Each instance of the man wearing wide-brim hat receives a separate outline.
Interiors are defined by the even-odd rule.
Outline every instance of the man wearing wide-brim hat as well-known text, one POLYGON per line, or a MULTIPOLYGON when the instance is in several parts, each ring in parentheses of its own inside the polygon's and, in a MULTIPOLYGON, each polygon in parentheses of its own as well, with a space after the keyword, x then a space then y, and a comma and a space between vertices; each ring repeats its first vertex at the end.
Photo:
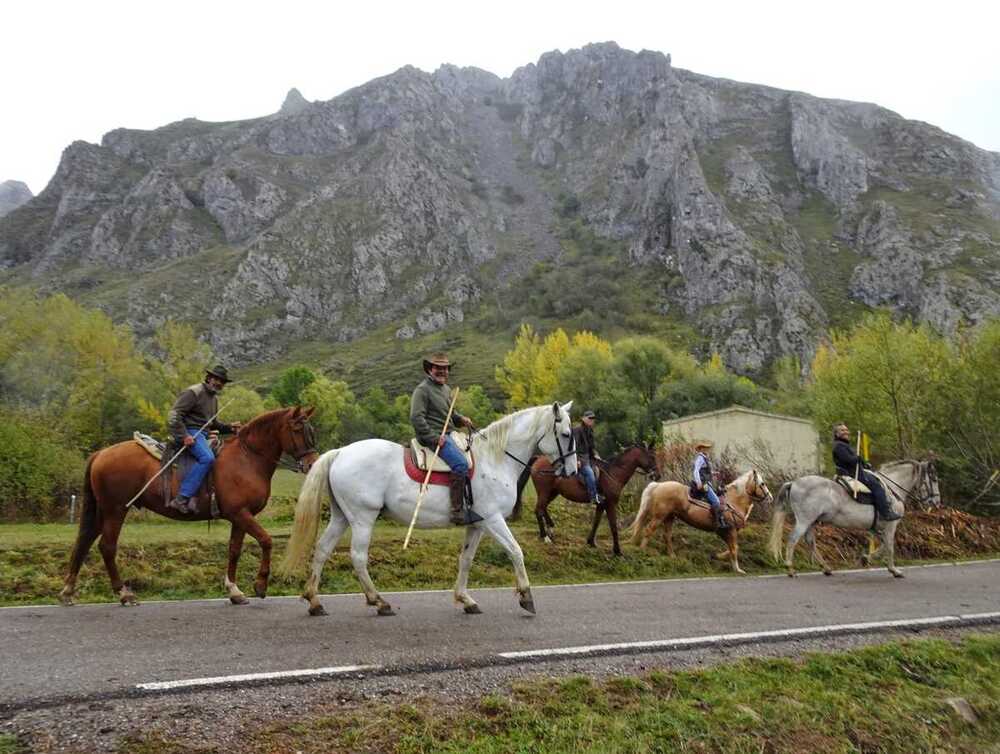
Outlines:
POLYGON ((710 505, 716 521, 717 528, 722 529, 727 528, 728 524, 725 520, 720 500, 713 487, 713 472, 707 452, 714 446, 711 442, 706 440, 701 440, 694 443, 695 455, 692 481, 695 488, 702 493, 710 505))
POLYGON ((184 478, 178 495, 167 503, 167 507, 186 513, 195 513, 199 510, 194 499, 204 479, 211 471, 215 458, 206 438, 210 430, 225 434, 238 432, 241 425, 237 422, 231 425, 218 420, 218 396, 230 380, 226 366, 216 365, 206 370, 203 382, 186 388, 178 397, 168 415, 168 428, 176 443, 184 445, 197 461, 184 478))
POLYGON ((603 496, 599 493, 596 476, 593 466, 601 458, 597 452, 593 430, 596 419, 596 413, 589 409, 582 412, 580 424, 573 428, 574 442, 577 454, 578 470, 579 475, 583 478, 591 503, 599 505, 604 502, 603 496))
POLYGON ((439 456, 450 466, 450 519, 453 524, 465 524, 463 506, 469 468, 463 453, 448 434, 462 426, 473 428, 473 421, 454 410, 446 432, 444 425, 451 405, 452 395, 448 382, 452 365, 446 353, 438 352, 423 359, 423 367, 426 377, 416 387, 411 396, 410 417, 417 440, 426 447, 440 447, 439 456))

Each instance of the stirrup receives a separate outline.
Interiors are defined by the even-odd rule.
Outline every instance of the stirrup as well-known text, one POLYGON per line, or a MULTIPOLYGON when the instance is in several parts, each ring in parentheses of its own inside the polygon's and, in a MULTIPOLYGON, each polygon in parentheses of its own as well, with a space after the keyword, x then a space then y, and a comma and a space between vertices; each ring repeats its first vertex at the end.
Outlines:
POLYGON ((466 507, 463 509, 464 515, 464 525, 470 525, 484 520, 481 516, 474 511, 471 507, 466 507))
POLYGON ((165 507, 183 513, 188 513, 189 511, 190 498, 184 499, 179 495, 167 501, 165 507))

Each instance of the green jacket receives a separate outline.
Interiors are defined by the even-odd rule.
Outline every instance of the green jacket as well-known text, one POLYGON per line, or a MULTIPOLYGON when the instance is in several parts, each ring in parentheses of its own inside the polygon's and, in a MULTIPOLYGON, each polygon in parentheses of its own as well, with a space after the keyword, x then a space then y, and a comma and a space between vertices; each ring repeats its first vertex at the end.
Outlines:
MULTIPOLYGON (((177 442, 183 441, 186 429, 198 430, 212 417, 218 412, 218 397, 206 389, 204 383, 199 383, 186 389, 180 394, 168 415, 168 428, 170 433, 177 442)), ((214 419, 205 431, 216 430, 224 434, 232 433, 232 426, 214 419)))
MULTIPOLYGON (((416 437, 421 444, 428 447, 435 447, 442 432, 452 398, 451 389, 446 385, 440 385, 428 377, 418 384, 411 397, 410 418, 416 437)), ((457 430, 464 417, 455 410, 452 414, 449 431, 457 430)))

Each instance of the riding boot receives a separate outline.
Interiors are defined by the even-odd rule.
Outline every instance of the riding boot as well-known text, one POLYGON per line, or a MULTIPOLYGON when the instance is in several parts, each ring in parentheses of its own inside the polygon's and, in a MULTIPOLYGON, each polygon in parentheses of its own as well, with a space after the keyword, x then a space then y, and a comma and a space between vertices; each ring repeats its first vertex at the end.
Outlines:
POLYGON ((189 513, 189 498, 181 495, 177 495, 166 503, 166 507, 182 513, 189 513))
POLYGON ((902 519, 902 516, 894 511, 884 494, 879 496, 873 495, 878 515, 878 520, 887 522, 902 519))
POLYGON ((729 528, 729 524, 726 520, 722 506, 721 505, 713 509, 715 517, 717 529, 724 529, 729 528))
POLYGON ((457 525, 463 525, 465 522, 463 507, 466 483, 466 476, 454 473, 450 473, 449 477, 450 505, 450 523, 457 525))

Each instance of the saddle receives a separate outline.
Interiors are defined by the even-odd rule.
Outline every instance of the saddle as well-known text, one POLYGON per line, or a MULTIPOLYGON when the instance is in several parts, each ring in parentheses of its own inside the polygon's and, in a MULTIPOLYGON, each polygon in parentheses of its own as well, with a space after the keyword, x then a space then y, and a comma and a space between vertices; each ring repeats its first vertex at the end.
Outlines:
POLYGON ((874 505, 874 499, 869 488, 864 484, 850 476, 840 475, 834 475, 834 481, 844 489, 851 498, 862 504, 870 505, 874 505))
MULTIPOLYGON (((450 466, 439 456, 434 458, 434 449, 421 445, 417 439, 412 438, 409 447, 404 449, 404 468, 409 477, 422 484, 427 473, 429 464, 433 461, 429 484, 449 485, 450 466)), ((471 447, 471 436, 457 431, 449 435, 463 453, 469 466, 468 477, 471 481, 475 471, 475 462, 471 447)))
MULTIPOLYGON (((133 437, 134 441, 155 458, 160 461, 162 494, 165 501, 170 500, 177 492, 187 473, 197 463, 191 453, 181 453, 173 463, 171 469, 164 471, 164 468, 183 446, 171 440, 165 443, 139 432, 134 432, 133 437)), ((212 475, 209 474, 199 489, 196 497, 198 501, 207 500, 212 517, 218 519, 219 513, 212 482, 212 475)), ((209 446, 217 458, 223 446, 223 441, 217 432, 210 432, 208 439, 209 446)), ((140 507, 140 502, 136 501, 133 507, 140 507)))

